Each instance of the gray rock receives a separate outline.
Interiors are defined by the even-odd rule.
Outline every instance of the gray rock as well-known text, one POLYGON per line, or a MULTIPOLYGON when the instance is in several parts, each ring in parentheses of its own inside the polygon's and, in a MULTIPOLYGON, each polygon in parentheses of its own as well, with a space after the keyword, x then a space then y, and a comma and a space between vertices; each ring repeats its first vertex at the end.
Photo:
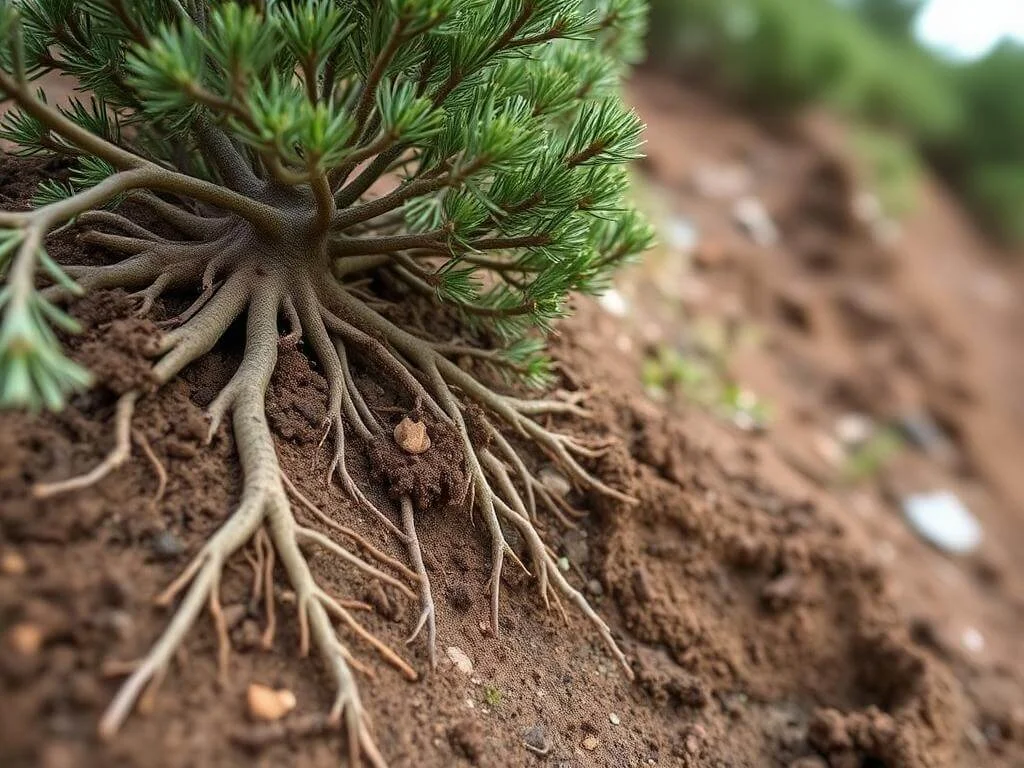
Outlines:
POLYGON ((897 421, 900 432, 909 443, 923 452, 937 459, 948 460, 952 458, 954 453, 953 445, 941 428, 928 413, 923 411, 904 415, 897 421))
POLYGON ((552 467, 543 467, 538 473, 538 478, 545 489, 550 493, 557 497, 562 498, 566 497, 572 490, 571 484, 565 476, 560 472, 552 467))
POLYGON ((523 735, 523 744, 531 751, 541 755, 547 754, 550 748, 547 742, 544 726, 536 724, 525 731, 523 735))
POLYGON ((177 535, 170 531, 165 530, 156 535, 152 541, 152 550, 157 558, 168 560, 177 558, 185 552, 185 545, 177 535))

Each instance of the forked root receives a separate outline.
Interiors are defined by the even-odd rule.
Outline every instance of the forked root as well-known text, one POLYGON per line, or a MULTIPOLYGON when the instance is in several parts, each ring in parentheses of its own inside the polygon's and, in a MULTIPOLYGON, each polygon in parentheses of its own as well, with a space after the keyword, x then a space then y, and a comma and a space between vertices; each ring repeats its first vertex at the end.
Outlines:
MULTIPOLYGON (((348 733, 350 757, 355 765, 362 754, 375 767, 385 763, 370 735, 367 715, 360 700, 351 668, 357 666, 330 621, 333 614, 410 679, 417 679, 416 671, 354 619, 346 602, 333 599, 316 581, 298 544, 301 537, 316 542, 378 580, 414 597, 410 589, 321 534, 297 525, 287 498, 263 404, 265 391, 276 363, 276 299, 273 285, 263 290, 253 294, 249 315, 246 351, 242 365, 218 402, 222 412, 230 412, 244 477, 243 491, 238 507, 207 542, 187 568, 157 600, 168 604, 183 590, 184 594, 166 629, 144 658, 136 665, 100 721, 99 734, 107 739, 117 731, 134 705, 144 700, 165 672, 203 608, 208 605, 219 639, 218 661, 222 676, 226 678, 230 643, 219 598, 219 587, 224 565, 232 555, 255 537, 261 551, 257 581, 265 598, 272 596, 270 577, 275 552, 297 596, 303 654, 315 645, 338 690, 329 718, 343 723, 348 733)), ((134 396, 125 407, 127 424, 134 396)))
POLYGON ((409 497, 402 497, 401 502, 401 510, 403 525, 406 533, 409 555, 419 577, 420 587, 421 615, 414 630, 406 643, 411 644, 425 627, 426 637, 431 668, 436 668, 436 615, 429 578, 425 567, 415 525, 415 509, 409 497))

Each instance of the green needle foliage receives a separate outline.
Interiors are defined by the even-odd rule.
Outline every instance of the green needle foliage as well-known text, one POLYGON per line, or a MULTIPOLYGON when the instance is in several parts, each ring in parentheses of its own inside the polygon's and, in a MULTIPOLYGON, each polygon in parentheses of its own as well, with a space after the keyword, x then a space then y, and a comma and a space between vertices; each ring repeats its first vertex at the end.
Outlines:
MULTIPOLYGON (((0 136, 24 155, 65 155, 75 159, 69 180, 43 182, 34 201, 40 212, 67 204, 36 238, 25 235, 43 219, 0 213, 0 265, 5 277, 0 332, 0 405, 59 408, 67 394, 87 384, 88 376, 64 358, 53 329, 70 330, 71 322, 36 288, 40 270, 57 283, 67 280, 43 251, 46 233, 87 209, 116 206, 124 195, 146 185, 119 181, 132 166, 165 170, 247 194, 218 164, 203 134, 208 127, 227 139, 256 178, 313 194, 326 221, 325 239, 341 256, 387 254, 386 268, 410 285, 456 307, 507 344, 510 365, 535 384, 547 381, 543 348, 524 337, 565 314, 570 294, 600 292, 612 271, 648 247, 652 231, 626 200, 624 164, 639 156, 642 126, 617 93, 622 70, 638 56, 646 9, 636 0, 278 0, 232 4, 197 0, 0 0, 0 95, 15 103, 0 125, 0 136), (52 72, 71 77, 82 94, 58 111, 30 109, 28 96, 45 105, 35 80, 52 72), (382 177, 393 180, 390 202, 375 215, 366 192, 382 177), (116 192, 79 204, 84 193, 109 179, 116 192), (76 128, 102 141, 83 143, 76 128), (72 129, 50 118, 55 111, 72 129)), ((190 195, 172 182, 159 188, 174 205, 190 195)))

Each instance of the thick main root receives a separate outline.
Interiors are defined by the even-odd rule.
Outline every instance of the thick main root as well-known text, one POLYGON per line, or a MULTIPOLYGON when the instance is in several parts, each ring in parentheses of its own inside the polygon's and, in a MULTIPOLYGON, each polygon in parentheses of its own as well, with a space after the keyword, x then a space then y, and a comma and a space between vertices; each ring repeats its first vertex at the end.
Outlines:
MULTIPOLYGON (((416 528, 413 499, 401 498, 397 517, 375 506, 346 466, 346 433, 365 441, 391 438, 357 385, 350 365, 355 358, 389 380, 393 391, 459 435, 467 480, 463 501, 485 521, 491 545, 490 614, 492 632, 498 636, 502 571, 506 556, 526 569, 507 541, 506 530, 515 530, 525 544, 544 605, 566 599, 584 614, 631 678, 632 670, 605 623, 563 575, 535 526, 542 508, 569 527, 577 514, 536 477, 498 425, 545 452, 576 485, 631 503, 630 497, 594 478, 579 462, 606 452, 609 443, 588 443, 540 425, 537 417, 562 414, 586 416, 576 396, 530 401, 498 394, 449 360, 450 345, 434 344, 401 329, 348 290, 326 269, 296 276, 293 265, 269 272, 264 260, 228 247, 230 224, 168 208, 154 199, 146 202, 190 236, 209 238, 203 242, 171 242, 111 213, 92 216, 92 223, 120 230, 123 234, 92 233, 88 240, 129 256, 117 265, 71 270, 87 288, 122 286, 137 289, 146 311, 165 288, 201 284, 203 294, 162 338, 153 374, 162 385, 211 349, 237 318, 247 312, 246 348, 236 373, 209 406, 210 438, 224 419, 230 417, 245 482, 237 507, 157 601, 166 605, 181 596, 168 626, 149 652, 136 664, 100 722, 100 735, 112 736, 147 689, 155 688, 205 605, 218 632, 220 673, 227 675, 230 645, 218 594, 226 561, 250 542, 255 542, 254 591, 265 599, 268 625, 263 639, 268 646, 274 635, 272 575, 275 555, 295 592, 302 656, 315 646, 337 690, 329 718, 345 727, 353 765, 363 755, 376 767, 385 763, 370 735, 369 720, 358 693, 353 670, 365 670, 342 641, 334 621, 413 681, 417 671, 354 619, 352 603, 331 596, 314 578, 299 544, 319 546, 389 588, 421 603, 421 612, 408 642, 425 632, 430 663, 436 662, 436 615, 416 528), (318 360, 329 385, 323 439, 334 436, 327 479, 337 476, 343 489, 406 546, 411 568, 380 551, 352 530, 322 513, 282 474, 265 412, 265 394, 278 359, 278 316, 285 317, 291 340, 303 337, 318 360), (329 529, 327 534, 298 521, 298 509, 329 529), (467 423, 467 406, 476 406, 473 430, 467 423), (350 542, 377 566, 340 543, 350 542), (299 503, 293 511, 288 493, 299 503)), ((117 407, 115 448, 105 461, 86 476, 36 487, 38 498, 94 484, 125 461, 131 452, 131 415, 139 394, 124 395, 117 407)), ((148 442, 135 440, 153 461, 148 442)))

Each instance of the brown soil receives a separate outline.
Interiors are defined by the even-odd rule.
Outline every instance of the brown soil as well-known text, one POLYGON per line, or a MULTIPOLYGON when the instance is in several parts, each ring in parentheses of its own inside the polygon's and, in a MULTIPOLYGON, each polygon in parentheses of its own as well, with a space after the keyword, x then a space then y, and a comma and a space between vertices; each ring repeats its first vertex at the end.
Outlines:
MULTIPOLYGON (((422 643, 404 649, 424 678, 410 684, 352 640, 376 678, 360 680, 382 750, 394 766, 671 766, 817 768, 893 768, 1024 765, 1024 671, 1013 653, 1024 623, 1021 516, 1019 362, 1011 335, 1022 323, 1017 307, 966 295, 981 274, 997 285, 1016 278, 993 263, 953 206, 933 189, 898 251, 882 249, 845 217, 853 177, 834 147, 841 137, 820 120, 783 139, 650 75, 632 90, 650 126, 651 176, 665 203, 700 222, 705 271, 667 279, 676 262, 659 254, 622 281, 635 309, 624 322, 585 301, 554 343, 567 388, 590 382, 595 421, 565 426, 619 436, 621 445, 593 468, 602 478, 638 496, 635 508, 592 496, 571 499, 590 513, 577 532, 550 525, 544 532, 613 629, 638 674, 630 685, 581 617, 543 611, 531 580, 507 568, 500 640, 487 632, 487 533, 460 509, 438 505, 420 514, 421 539, 439 610, 439 669, 430 674, 422 643), (644 345, 683 333, 692 314, 738 317, 761 328, 765 343, 733 360, 736 376, 776 404, 776 421, 765 436, 742 434, 683 402, 668 408, 647 399, 638 375, 644 345), (911 406, 928 407, 953 437, 954 459, 904 454, 878 476, 852 489, 838 488, 813 469, 813 435, 851 409, 882 417, 911 406), (688 175, 699 162, 738 154, 757 159, 759 191, 784 227, 784 247, 759 250, 731 231, 726 208, 688 192, 688 175), (945 483, 969 499, 987 532, 980 555, 954 561, 927 548, 903 525, 893 501, 907 487, 945 483), (964 626, 980 631, 986 647, 970 653, 959 642, 964 626), (448 647, 464 650, 475 666, 468 676, 448 661, 448 647)), ((223 600, 232 622, 231 679, 224 689, 216 685, 215 632, 204 617, 146 713, 133 715, 115 741, 96 740, 96 720, 118 685, 103 669, 143 653, 168 619, 151 602, 229 511, 241 481, 227 430, 206 447, 203 410, 237 361, 231 338, 179 382, 145 398, 134 422, 170 473, 167 493, 155 506, 156 475, 142 454, 93 489, 42 503, 28 499, 29 485, 85 470, 109 448, 114 396, 145 373, 138 350, 155 332, 119 294, 104 294, 74 307, 88 330, 70 343, 74 355, 101 374, 101 385, 59 416, 0 415, 0 766, 335 766, 344 754, 341 736, 317 726, 331 695, 317 662, 299 659, 287 588, 278 588, 279 628, 272 652, 260 650, 263 608, 249 603, 251 572, 242 559, 225 577, 223 600), (257 729, 245 718, 245 690, 252 681, 292 689, 299 705, 275 733, 257 729), (17 650, 19 625, 41 630, 41 646, 17 650)), ((323 460, 314 468, 326 385, 298 351, 284 349, 267 403, 284 469, 310 499, 396 557, 404 557, 382 530, 323 480, 323 460)), ((365 623, 398 648, 415 621, 418 608, 322 554, 310 553, 314 569, 333 593, 373 605, 365 623)), ((39 167, 6 161, 0 168, 0 202, 24 201, 39 167)), ((371 450, 352 458, 362 476, 387 463, 387 482, 412 488, 411 470, 371 450)), ((419 487, 425 500, 453 496, 450 476, 419 487)), ((53 252, 66 260, 76 246, 64 241, 53 252)))

